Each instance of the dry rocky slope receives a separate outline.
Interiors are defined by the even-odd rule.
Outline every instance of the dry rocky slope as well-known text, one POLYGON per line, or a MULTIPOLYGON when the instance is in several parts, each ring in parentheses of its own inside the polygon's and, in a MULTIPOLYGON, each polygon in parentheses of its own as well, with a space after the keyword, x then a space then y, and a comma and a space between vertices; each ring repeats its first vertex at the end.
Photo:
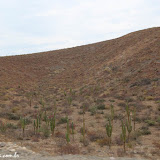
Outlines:
MULTIPOLYGON (((5 154, 17 152, 20 153, 20 159, 44 159, 48 160, 53 159, 57 160, 66 159, 81 160, 100 159, 105 160, 114 159, 113 156, 118 158, 114 160, 121 160, 119 157, 127 157, 158 160, 160 157, 159 149, 160 151, 160 89, 160 26, 131 33, 116 39, 101 42, 72 48, 25 55, 0 57, 0 141, 0 154, 5 154), (45 102, 45 109, 47 112, 47 116, 53 116, 55 100, 57 107, 57 114, 55 135, 54 138, 43 131, 36 135, 33 132, 33 122, 38 114, 44 112, 44 109, 39 102, 43 99, 45 102), (136 108, 137 112, 136 125, 136 131, 131 134, 131 143, 127 142, 127 150, 125 154, 123 151, 123 145, 120 139, 121 127, 121 120, 125 120, 126 113, 125 111, 126 101, 132 110, 136 108), (114 104, 115 114, 112 143, 112 149, 109 151, 105 127, 107 118, 110 114, 110 105, 114 104), (66 145, 65 135, 66 131, 65 117, 67 112, 69 116, 69 120, 75 122, 75 141, 71 140, 70 146, 66 145), (86 144, 83 144, 81 138, 82 116, 82 106, 86 106, 85 118, 86 124, 86 144), (28 117, 28 123, 26 129, 25 137, 23 139, 19 121, 19 117, 28 117), (64 90, 69 96, 71 87, 74 92, 73 101, 69 109, 64 90), (32 94, 32 104, 29 98, 28 94, 32 94), (74 155, 60 156, 61 154, 76 154, 74 155), (109 157, 107 158, 99 158, 94 156, 109 157), (6 130, 1 124, 6 124, 6 130), (48 156, 59 156, 53 158, 48 156)), ((45 120, 41 128, 45 127, 45 120)), ((122 160, 127 160, 127 158, 123 158, 122 160)))
POLYGON ((160 70, 160 28, 158 27, 135 32, 131 33, 119 38, 98 43, 76 47, 72 48, 46 52, 27 55, 16 56, 2 57, 0 59, 0 85, 18 85, 25 85, 29 84, 34 85, 38 83, 41 85, 51 85, 69 87, 76 87, 81 86, 85 84, 97 82, 97 80, 104 80, 109 83, 114 80, 122 80, 129 79, 126 85, 130 85, 135 82, 139 79, 150 78, 150 79, 159 78, 160 70))

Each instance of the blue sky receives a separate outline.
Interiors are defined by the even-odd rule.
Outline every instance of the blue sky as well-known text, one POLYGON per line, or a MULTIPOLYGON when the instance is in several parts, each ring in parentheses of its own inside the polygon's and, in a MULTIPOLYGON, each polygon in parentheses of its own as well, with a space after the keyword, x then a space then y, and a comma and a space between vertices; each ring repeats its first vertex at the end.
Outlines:
POLYGON ((51 50, 70 47, 102 41, 118 37, 130 32, 153 27, 160 26, 160 0, 0 0, 0 56, 13 55, 31 53, 51 50))

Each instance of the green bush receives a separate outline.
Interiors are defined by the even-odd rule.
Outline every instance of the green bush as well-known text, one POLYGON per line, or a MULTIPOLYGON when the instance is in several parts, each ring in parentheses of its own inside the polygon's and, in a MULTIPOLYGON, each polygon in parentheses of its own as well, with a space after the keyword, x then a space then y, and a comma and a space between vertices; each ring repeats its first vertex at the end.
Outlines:
POLYGON ((0 122, 0 131, 1 133, 5 133, 7 129, 6 125, 4 123, 0 122))
POLYGON ((160 117, 158 117, 156 121, 159 123, 160 123, 160 117))
POLYGON ((94 106, 90 108, 89 111, 90 113, 91 111, 91 115, 95 115, 97 112, 97 108, 98 107, 94 106))
POLYGON ((19 127, 17 126, 12 123, 7 123, 6 127, 9 129, 17 129, 19 127))
POLYGON ((58 124, 62 124, 67 123, 67 117, 63 117, 59 120, 58 124))
POLYGON ((20 116, 12 113, 7 113, 7 116, 9 120, 19 120, 20 118, 20 116))
POLYGON ((155 125, 155 121, 151 120, 145 120, 145 124, 146 123, 150 126, 154 126, 155 125))
POLYGON ((151 133, 148 127, 143 127, 140 129, 140 133, 143 135, 147 135, 151 134, 151 133))
POLYGON ((97 109, 100 110, 104 110, 105 109, 105 105, 103 104, 101 104, 97 106, 97 109))
POLYGON ((46 124, 45 125, 44 124, 42 128, 43 136, 46 138, 48 138, 50 134, 50 132, 49 128, 46 124))

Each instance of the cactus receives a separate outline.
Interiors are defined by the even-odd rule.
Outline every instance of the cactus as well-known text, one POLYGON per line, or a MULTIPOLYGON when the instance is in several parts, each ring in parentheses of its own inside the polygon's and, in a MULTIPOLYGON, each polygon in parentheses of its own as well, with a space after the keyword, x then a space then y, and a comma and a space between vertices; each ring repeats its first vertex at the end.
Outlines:
POLYGON ((75 91, 72 90, 72 88, 70 88, 70 93, 69 91, 70 96, 75 97, 75 91))
POLYGON ((135 132, 135 127, 136 115, 136 109, 134 107, 134 110, 132 112, 134 125, 134 130, 135 132))
POLYGON ((75 135, 74 128, 74 124, 73 121, 71 125, 72 130, 73 142, 74 140, 74 133, 75 135))
POLYGON ((84 114, 85 116, 85 106, 83 104, 83 124, 82 133, 83 139, 83 143, 85 143, 85 132, 86 134, 85 127, 85 119, 84 114))
POLYGON ((29 106, 32 107, 32 102, 34 94, 33 92, 28 92, 26 96, 29 102, 29 106))
POLYGON ((129 122, 130 112, 130 111, 128 103, 126 105, 126 111, 128 120, 129 122))
POLYGON ((55 128, 56 124, 55 126, 56 118, 56 109, 55 109, 53 118, 51 118, 50 125, 51 130, 52 134, 53 136, 54 134, 55 128))
POLYGON ((122 120, 121 124, 122 122, 122 131, 121 138, 123 142, 124 152, 126 151, 125 147, 126 141, 126 127, 124 123, 123 122, 122 120))
POLYGON ((69 119, 67 117, 67 128, 66 139, 68 145, 70 141, 70 132, 69 123, 69 119))
POLYGON ((39 131, 41 127, 40 116, 38 114, 36 120, 34 120, 34 127, 35 133, 36 135, 39 131))
POLYGON ((34 134, 36 134, 36 121, 34 119, 34 125, 33 123, 34 127, 34 134))
POLYGON ((114 109, 112 103, 111 106, 111 118, 112 126, 113 126, 114 114, 115 116, 114 112, 114 109))
POLYGON ((50 126, 52 134, 54 137, 55 125, 55 117, 53 117, 50 121, 50 126))
POLYGON ((130 134, 132 130, 131 117, 129 115, 129 121, 126 122, 127 129, 128 133, 128 143, 130 139, 130 134))
POLYGON ((72 101, 72 97, 70 95, 67 99, 69 107, 70 105, 71 107, 72 101))
POLYGON ((44 118, 44 120, 47 124, 47 113, 45 109, 43 120, 44 118))
POLYGON ((109 139, 109 149, 111 146, 111 141, 112 131, 112 127, 110 117, 108 120, 108 124, 106 126, 106 132, 109 139))
POLYGON ((24 118, 20 118, 20 122, 22 130, 22 134, 24 138, 26 124, 26 119, 24 118))
POLYGON ((39 102, 42 107, 43 110, 45 107, 45 103, 42 97, 41 100, 39 102))
POLYGON ((65 91, 64 90, 64 95, 66 98, 67 95, 65 91))

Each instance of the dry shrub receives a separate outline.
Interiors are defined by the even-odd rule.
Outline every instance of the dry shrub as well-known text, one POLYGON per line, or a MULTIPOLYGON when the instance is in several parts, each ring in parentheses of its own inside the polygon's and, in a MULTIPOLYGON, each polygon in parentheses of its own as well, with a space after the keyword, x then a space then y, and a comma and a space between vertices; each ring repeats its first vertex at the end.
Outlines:
POLYGON ((123 145, 123 143, 120 136, 116 136, 118 137, 115 137, 115 141, 116 145, 123 145))
POLYGON ((58 150, 59 153, 64 154, 73 154, 73 155, 81 153, 80 152, 80 150, 78 146, 77 145, 73 145, 69 144, 68 145, 64 145, 60 148, 58 150))
POLYGON ((94 142, 100 139, 103 139, 104 138, 104 134, 102 134, 102 131, 96 131, 98 132, 92 131, 88 131, 87 134, 88 137, 91 142, 94 142))
POLYGON ((32 142, 39 142, 40 135, 38 134, 34 135, 32 138, 32 142))
POLYGON ((69 108, 71 107, 67 107, 63 109, 65 110, 62 111, 62 114, 71 115, 73 113, 73 109, 69 108))
POLYGON ((97 143, 102 147, 109 144, 109 139, 107 138, 101 138, 103 139, 99 139, 98 138, 97 143))
POLYGON ((65 134, 59 131, 58 130, 55 134, 55 137, 60 138, 65 138, 65 134))
POLYGON ((117 156, 120 157, 124 157, 125 154, 123 149, 118 148, 117 151, 117 156))
POLYGON ((156 147, 157 148, 160 150, 160 142, 153 142, 153 143, 156 147))

